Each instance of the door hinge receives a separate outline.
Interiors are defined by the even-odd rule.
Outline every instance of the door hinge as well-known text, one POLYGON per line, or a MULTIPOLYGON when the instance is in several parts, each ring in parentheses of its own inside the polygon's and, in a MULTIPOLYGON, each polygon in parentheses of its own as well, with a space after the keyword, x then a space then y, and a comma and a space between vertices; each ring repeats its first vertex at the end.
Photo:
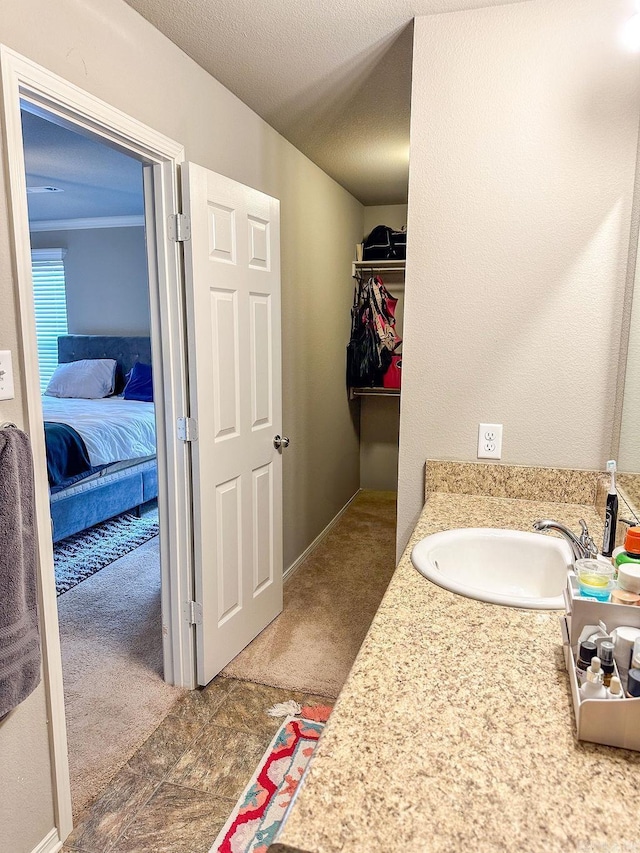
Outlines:
POLYGON ((188 417, 179 417, 177 420, 177 434, 179 439, 185 442, 192 442, 198 439, 198 434, 197 423, 195 419, 188 417))
POLYGON ((168 216, 169 226, 169 238, 177 242, 183 242, 188 241, 191 237, 191 224, 189 215, 178 213, 168 216))
POLYGON ((188 624, 193 625, 201 625, 203 616, 202 605, 192 600, 186 603, 185 609, 185 613, 188 624))

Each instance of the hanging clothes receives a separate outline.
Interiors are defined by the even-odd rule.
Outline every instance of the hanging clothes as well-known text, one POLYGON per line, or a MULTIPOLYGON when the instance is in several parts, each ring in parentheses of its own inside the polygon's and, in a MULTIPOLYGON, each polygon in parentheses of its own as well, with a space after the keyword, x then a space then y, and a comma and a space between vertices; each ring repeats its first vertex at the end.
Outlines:
POLYGON ((398 301, 388 291, 380 276, 372 276, 367 279, 358 279, 355 287, 351 318, 351 336, 347 351, 347 384, 348 388, 382 386, 384 376, 392 361, 392 355, 402 342, 395 329, 396 321, 394 312, 398 301))

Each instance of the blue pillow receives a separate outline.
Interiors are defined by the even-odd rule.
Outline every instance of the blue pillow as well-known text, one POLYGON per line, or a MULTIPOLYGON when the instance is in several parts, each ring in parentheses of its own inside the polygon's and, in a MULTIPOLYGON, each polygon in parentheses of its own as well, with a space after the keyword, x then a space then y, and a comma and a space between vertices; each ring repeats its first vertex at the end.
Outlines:
POLYGON ((136 362, 131 370, 127 375, 127 380, 123 394, 124 399, 148 402, 153 402, 152 373, 152 369, 150 365, 140 363, 136 362))

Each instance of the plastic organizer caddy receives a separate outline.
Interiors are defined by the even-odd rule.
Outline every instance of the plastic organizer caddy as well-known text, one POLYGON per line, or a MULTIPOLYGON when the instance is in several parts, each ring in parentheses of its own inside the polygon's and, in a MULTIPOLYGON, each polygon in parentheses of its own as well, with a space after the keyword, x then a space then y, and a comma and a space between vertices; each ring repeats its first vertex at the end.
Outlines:
POLYGON ((586 625, 597 625, 602 620, 610 634, 616 627, 627 626, 640 628, 640 606, 634 606, 599 602, 579 597, 577 577, 571 573, 568 578, 567 588, 564 592, 566 615, 561 618, 564 658, 570 681, 578 739, 596 743, 640 751, 640 698, 608 699, 580 699, 575 663, 575 652, 580 634, 586 625))

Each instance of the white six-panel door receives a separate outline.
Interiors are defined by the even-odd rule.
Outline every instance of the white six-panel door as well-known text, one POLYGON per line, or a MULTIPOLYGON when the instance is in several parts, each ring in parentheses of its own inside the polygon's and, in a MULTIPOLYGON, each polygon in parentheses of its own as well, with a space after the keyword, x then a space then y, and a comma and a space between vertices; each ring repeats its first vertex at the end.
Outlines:
POLYGON ((196 626, 198 683, 206 684, 282 610, 282 459, 272 440, 282 432, 279 222, 279 200, 188 162, 182 167, 183 210, 191 217, 191 238, 184 243, 188 329, 191 416, 197 421, 198 436, 192 445, 195 553, 196 601, 202 608, 202 622, 196 626))

